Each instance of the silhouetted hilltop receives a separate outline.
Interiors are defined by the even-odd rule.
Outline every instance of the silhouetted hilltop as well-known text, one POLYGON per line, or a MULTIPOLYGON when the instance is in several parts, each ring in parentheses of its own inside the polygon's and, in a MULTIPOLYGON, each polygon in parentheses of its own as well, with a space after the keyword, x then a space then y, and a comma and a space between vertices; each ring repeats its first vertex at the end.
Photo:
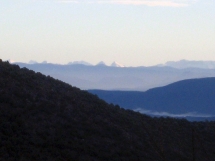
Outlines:
POLYGON ((0 160, 20 160, 24 161, 35 160, 74 160, 93 161, 117 160, 172 161, 189 161, 196 157, 196 160, 214 160, 215 156, 215 141, 214 137, 215 131, 215 122, 201 123, 191 123, 185 120, 181 120, 166 118, 153 118, 128 110, 124 110, 118 106, 110 105, 101 100, 96 96, 49 77, 24 68, 20 69, 18 65, 11 65, 7 62, 0 61, 0 160))

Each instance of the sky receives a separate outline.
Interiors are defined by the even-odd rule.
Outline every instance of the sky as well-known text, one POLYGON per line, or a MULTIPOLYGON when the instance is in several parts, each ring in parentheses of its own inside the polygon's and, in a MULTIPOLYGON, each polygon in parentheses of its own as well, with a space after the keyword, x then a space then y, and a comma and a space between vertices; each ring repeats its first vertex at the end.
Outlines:
POLYGON ((162 64, 168 61, 177 61, 182 59, 191 60, 208 60, 215 61, 215 0, 0 0, 0 59, 21 62, 28 62, 32 60, 39 62, 46 61, 52 63, 64 64, 75 61, 84 61, 95 64, 103 60, 107 65, 115 61, 128 66, 149 66, 158 64, 162 64))

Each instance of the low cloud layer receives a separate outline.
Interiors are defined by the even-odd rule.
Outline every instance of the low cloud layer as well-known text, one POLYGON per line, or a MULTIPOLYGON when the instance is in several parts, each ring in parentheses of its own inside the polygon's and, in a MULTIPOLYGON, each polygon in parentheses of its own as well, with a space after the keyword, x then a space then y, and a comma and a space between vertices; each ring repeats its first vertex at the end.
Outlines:
POLYGON ((215 117, 214 115, 204 114, 200 114, 196 112, 192 112, 181 114, 173 114, 166 112, 159 112, 155 111, 147 110, 140 108, 138 108, 133 111, 139 112, 143 114, 151 115, 156 116, 162 116, 177 117, 181 117, 179 118, 188 117, 202 117, 206 118, 215 117))
POLYGON ((106 4, 113 4, 130 5, 138 5, 155 6, 174 7, 185 7, 190 5, 194 3, 196 1, 194 0, 86 0, 61 0, 57 2, 64 3, 86 3, 93 4, 91 3, 106 4))

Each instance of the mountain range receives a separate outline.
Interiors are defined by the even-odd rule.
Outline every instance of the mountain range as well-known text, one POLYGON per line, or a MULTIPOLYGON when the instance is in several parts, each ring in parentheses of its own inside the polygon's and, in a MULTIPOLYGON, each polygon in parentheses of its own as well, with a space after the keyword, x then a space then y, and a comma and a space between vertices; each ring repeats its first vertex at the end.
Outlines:
MULTIPOLYGON (((189 60, 181 59, 183 60, 175 61, 167 61, 166 63, 162 64, 155 65, 155 66, 160 67, 171 67, 179 69, 192 68, 196 68, 211 69, 215 69, 215 61, 199 61, 189 60)), ((85 61, 75 61, 73 62, 69 62, 68 65, 72 65, 76 64, 92 66, 94 65, 85 61)), ((118 67, 126 67, 126 66, 122 64, 115 61, 109 66, 118 67)), ((28 64, 38 64, 38 62, 33 60, 30 60, 28 64)), ((104 61, 100 61, 97 65, 102 65, 107 66, 104 61)), ((42 64, 47 63, 47 61, 43 61, 42 64)), ((10 61, 13 63, 14 63, 14 61, 10 61)))
POLYGON ((157 65, 160 66, 167 66, 176 68, 180 69, 189 68, 196 68, 211 69, 215 69, 215 61, 191 61, 185 60, 182 60, 178 61, 169 61, 164 64, 157 65))
POLYGON ((85 65, 74 62, 66 65, 53 64, 47 63, 36 63, 32 64, 20 63, 15 63, 21 67, 25 67, 32 70, 51 76, 55 78, 78 87, 82 89, 91 89, 114 90, 120 90, 145 91, 151 88, 162 86, 178 81, 186 79, 197 78, 211 77, 215 77, 215 69, 191 68, 178 69, 176 68, 165 66, 139 67, 117 67, 121 65, 114 62, 113 66, 107 66, 102 62, 95 66, 89 65, 85 65))
MULTIPOLYGON (((96 96, 65 83, 61 81, 26 68, 21 68, 17 65, 12 65, 7 62, 0 61, 0 160, 20 160, 24 161, 35 160, 54 160, 105 161, 117 161, 121 160, 126 161, 134 160, 155 161, 188 161, 193 160, 197 161, 208 160, 214 160, 215 156, 215 141, 214 137, 215 133, 215 122, 189 122, 183 119, 163 118, 152 118, 134 111, 121 108, 117 105, 109 104, 100 99, 96 96)), ((153 103, 157 100, 151 100, 153 103)))

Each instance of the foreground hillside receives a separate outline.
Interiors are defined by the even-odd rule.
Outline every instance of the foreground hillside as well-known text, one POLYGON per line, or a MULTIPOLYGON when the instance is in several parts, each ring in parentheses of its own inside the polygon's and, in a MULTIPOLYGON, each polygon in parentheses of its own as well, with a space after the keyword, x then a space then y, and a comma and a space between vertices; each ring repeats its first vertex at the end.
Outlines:
POLYGON ((20 160, 24 161, 35 160, 81 160, 85 161, 90 160, 100 161, 109 160, 122 160, 167 161, 214 160, 215 156, 215 122, 200 123, 191 123, 185 120, 181 120, 166 118, 152 118, 129 110, 125 110, 117 106, 110 105, 101 100, 97 97, 87 92, 71 86, 60 81, 29 70, 25 68, 21 69, 16 65, 11 65, 7 62, 0 62, 0 160, 20 160))

